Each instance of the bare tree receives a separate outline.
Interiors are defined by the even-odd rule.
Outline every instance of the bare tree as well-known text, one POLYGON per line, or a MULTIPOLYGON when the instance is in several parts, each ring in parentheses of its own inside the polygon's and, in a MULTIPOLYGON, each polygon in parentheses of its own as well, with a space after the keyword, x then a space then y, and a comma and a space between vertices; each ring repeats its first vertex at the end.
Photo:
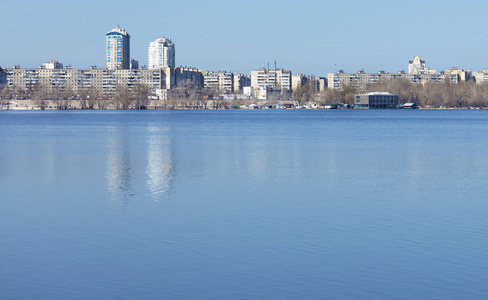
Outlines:
POLYGON ((139 83, 139 84, 134 85, 132 92, 133 93, 133 97, 135 100, 135 107, 139 109, 147 106, 149 102, 149 97, 151 92, 150 87, 146 84, 139 83))
POLYGON ((301 106, 310 101, 313 100, 314 96, 314 92, 310 84, 306 84, 304 85, 300 85, 293 91, 292 96, 293 101, 299 106, 301 106))
POLYGON ((133 103, 133 99, 132 94, 127 86, 128 85, 117 85, 114 92, 113 99, 114 105, 116 109, 129 109, 130 107, 133 103))
POLYGON ((46 99, 48 98, 49 92, 48 88, 45 84, 38 83, 32 88, 31 92, 32 98, 34 102, 35 105, 42 110, 46 108, 48 104, 46 99))

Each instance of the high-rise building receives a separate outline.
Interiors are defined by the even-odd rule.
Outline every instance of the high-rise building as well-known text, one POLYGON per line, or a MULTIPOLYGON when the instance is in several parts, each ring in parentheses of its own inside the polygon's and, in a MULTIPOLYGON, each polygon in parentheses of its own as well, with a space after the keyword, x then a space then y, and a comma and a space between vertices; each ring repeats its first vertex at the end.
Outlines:
POLYGON ((148 49, 148 69, 155 69, 161 67, 175 67, 175 46, 172 42, 170 38, 162 37, 150 42, 148 49))
POLYGON ((425 61, 420 59, 420 57, 416 56, 415 56, 413 60, 409 60, 408 69, 408 73, 411 74, 434 74, 437 72, 434 70, 430 70, 426 65, 425 61))
POLYGON ((106 34, 106 65, 107 69, 130 69, 130 35, 126 30, 121 28, 117 25, 118 26, 106 34))

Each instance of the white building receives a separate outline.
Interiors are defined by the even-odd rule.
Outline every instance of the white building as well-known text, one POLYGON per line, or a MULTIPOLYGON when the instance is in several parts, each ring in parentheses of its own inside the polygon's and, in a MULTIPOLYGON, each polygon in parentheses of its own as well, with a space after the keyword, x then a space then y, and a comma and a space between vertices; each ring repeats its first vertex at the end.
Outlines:
POLYGON ((281 90, 291 90, 292 79, 292 75, 291 71, 287 70, 279 69, 273 70, 265 69, 261 69, 256 71, 251 71, 251 86, 255 89, 260 89, 267 88, 281 90))
POLYGON ((216 72, 203 72, 204 80, 204 87, 217 93, 229 94, 233 93, 234 89, 234 74, 230 72, 220 71, 216 72))
POLYGON ((125 29, 121 28, 117 24, 117 27, 113 29, 108 33, 106 35, 106 65, 107 69, 130 69, 130 35, 125 29))
POLYGON ((150 42, 148 49, 148 69, 156 69, 160 67, 175 67, 175 46, 169 38, 162 37, 150 42))
POLYGON ((436 70, 430 70, 426 65, 425 61, 420 59, 420 57, 416 56, 415 55, 414 59, 409 61, 408 68, 408 74, 436 74, 436 70))
POLYGON ((49 61, 51 62, 43 63, 44 64, 40 67, 43 69, 63 69, 63 64, 58 62, 59 61, 49 61))

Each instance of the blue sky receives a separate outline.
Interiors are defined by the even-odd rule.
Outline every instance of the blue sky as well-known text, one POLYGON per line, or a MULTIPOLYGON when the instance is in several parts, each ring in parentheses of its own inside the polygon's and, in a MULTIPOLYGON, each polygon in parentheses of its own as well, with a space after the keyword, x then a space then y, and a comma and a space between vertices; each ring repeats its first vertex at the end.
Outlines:
POLYGON ((333 1, 229 1, 218 0, 198 1, 191 0, 181 1, 131 1, 127 0, 111 1, 98 0, 74 1, 45 0, 41 1, 0 0, 2 27, 0 31, 0 67, 10 67, 19 64, 23 67, 36 67, 49 60, 57 60, 72 67, 105 66, 105 34, 118 24, 131 34, 131 56, 143 65, 147 64, 147 48, 150 41, 162 36, 171 38, 176 45, 176 65, 192 66, 207 70, 223 70, 246 73, 259 68, 268 61, 272 67, 276 58, 278 66, 299 73, 323 76, 337 68, 352 73, 362 69, 368 72, 386 71, 395 72, 407 69, 408 60, 418 55, 433 69, 442 70, 455 66, 464 69, 481 70, 488 67, 488 37, 485 14, 488 9, 488 1, 419 1, 381 0, 361 1, 357 0, 333 1))

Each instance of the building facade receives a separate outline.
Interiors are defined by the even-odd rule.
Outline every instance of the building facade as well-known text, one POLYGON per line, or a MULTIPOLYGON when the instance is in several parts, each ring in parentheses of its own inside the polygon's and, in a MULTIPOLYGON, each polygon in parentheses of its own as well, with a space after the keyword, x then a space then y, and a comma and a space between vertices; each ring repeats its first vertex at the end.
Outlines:
POLYGON ((48 69, 63 69, 63 64, 58 62, 59 61, 52 61, 44 63, 43 64, 41 67, 41 68, 48 69))
POLYGON ((160 67, 175 67, 175 46, 169 38, 162 37, 150 42, 148 49, 148 69, 156 69, 160 67))
POLYGON ((123 70, 99 69, 94 67, 87 69, 73 69, 69 68, 59 69, 24 69, 15 67, 5 70, 6 76, 6 83, 9 89, 23 93, 28 95, 41 88, 49 92, 57 91, 60 92, 72 91, 74 94, 78 94, 82 91, 95 90, 104 93, 109 93, 115 90, 116 86, 123 85, 131 89, 138 84, 148 85, 153 93, 158 89, 166 89, 167 77, 166 70, 123 70))
POLYGON ((414 59, 409 61, 408 68, 408 73, 411 74, 418 74, 422 73, 427 70, 426 64, 425 61, 420 59, 420 57, 416 56, 415 55, 414 59))
POLYGON ((306 75, 302 74, 294 74, 296 75, 292 75, 292 89, 294 90, 301 86, 302 86, 306 85, 310 83, 310 77, 306 75))
POLYGON ((223 71, 213 72, 207 71, 203 72, 204 80, 204 87, 209 90, 219 94, 229 94, 233 93, 234 89, 234 74, 230 72, 223 71))
POLYGON ((251 78, 249 75, 241 74, 237 73, 239 74, 234 74, 234 93, 242 93, 244 89, 244 87, 250 87, 251 85, 251 78))
POLYGON ((126 30, 121 28, 117 25, 118 26, 106 34, 106 69, 130 69, 130 35, 126 30))
POLYGON ((333 89, 340 90, 343 86, 348 85, 353 87, 358 90, 365 90, 367 85, 370 83, 375 83, 381 80, 387 80, 406 79, 412 83, 438 83, 443 82, 447 78, 453 83, 457 83, 466 80, 470 78, 471 71, 455 70, 449 70, 441 72, 427 73, 414 73, 410 74, 402 72, 394 73, 386 73, 382 71, 375 73, 366 73, 362 70, 355 73, 346 73, 341 70, 335 73, 328 73, 327 80, 327 84, 328 88, 333 89))
POLYGON ((255 89, 267 89, 267 88, 275 90, 291 90, 292 79, 292 75, 291 71, 282 69, 271 70, 267 69, 262 69, 255 71, 251 71, 251 86, 255 89))
POLYGON ((354 108, 361 109, 393 109, 398 107, 399 101, 398 95, 394 95, 389 93, 383 92, 374 92, 372 93, 360 94, 355 96, 355 104, 354 108))

